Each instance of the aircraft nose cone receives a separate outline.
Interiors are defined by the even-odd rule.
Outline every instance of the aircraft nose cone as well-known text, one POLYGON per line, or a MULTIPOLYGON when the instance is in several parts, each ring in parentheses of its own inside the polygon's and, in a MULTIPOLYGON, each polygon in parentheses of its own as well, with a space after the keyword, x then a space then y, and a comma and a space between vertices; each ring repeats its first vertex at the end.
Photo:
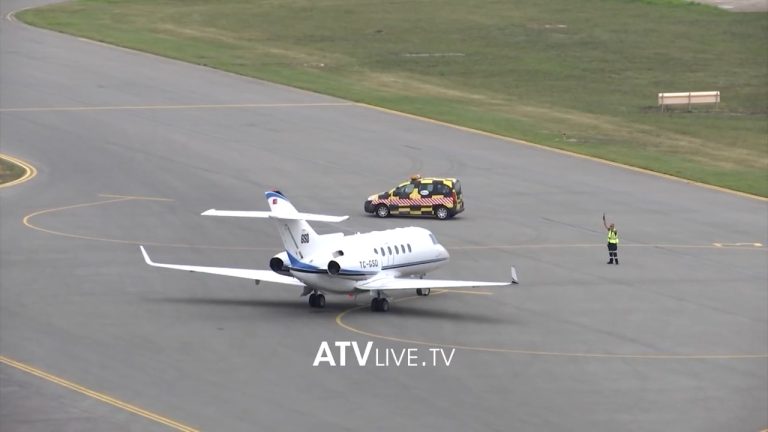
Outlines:
POLYGON ((438 250, 438 254, 440 258, 448 259, 450 256, 447 250, 444 246, 440 245, 437 246, 439 246, 438 250))

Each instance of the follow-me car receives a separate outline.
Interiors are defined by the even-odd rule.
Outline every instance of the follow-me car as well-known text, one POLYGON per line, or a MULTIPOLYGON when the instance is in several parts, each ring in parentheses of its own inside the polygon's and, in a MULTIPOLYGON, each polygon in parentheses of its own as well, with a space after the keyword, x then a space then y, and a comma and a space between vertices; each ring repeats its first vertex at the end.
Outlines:
POLYGON ((364 210, 368 213, 373 213, 382 218, 391 215, 420 216, 434 216, 442 220, 452 217, 465 210, 460 181, 455 178, 423 178, 419 175, 415 175, 409 180, 388 191, 369 196, 364 205, 364 210))
POLYGON ((260 270, 153 263, 143 246, 140 248, 147 264, 158 267, 230 276, 302 287, 302 296, 309 295, 309 306, 320 308, 325 306, 325 293, 348 294, 356 295, 367 291, 372 296, 371 309, 375 311, 388 311, 390 306, 385 291, 415 289, 418 295, 428 295, 431 288, 442 288, 504 286, 517 283, 516 270, 511 267, 511 282, 494 282, 424 279, 425 274, 448 262, 449 254, 430 231, 417 227, 399 228, 345 236, 341 233, 318 235, 306 221, 337 222, 346 220, 347 216, 340 217, 299 212, 280 192, 270 191, 265 193, 271 211, 232 211, 208 210, 202 215, 241 217, 269 218, 275 221, 285 249, 270 260, 270 270, 260 270))

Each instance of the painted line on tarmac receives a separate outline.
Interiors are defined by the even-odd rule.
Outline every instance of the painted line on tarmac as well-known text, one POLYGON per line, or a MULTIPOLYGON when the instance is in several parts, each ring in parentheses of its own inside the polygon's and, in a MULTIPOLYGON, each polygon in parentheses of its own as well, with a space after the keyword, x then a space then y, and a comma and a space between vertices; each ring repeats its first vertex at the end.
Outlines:
POLYGON ((113 406, 154 421, 183 432, 198 432, 198 430, 175 421, 122 401, 79 385, 20 362, 16 361, 4 356, 0 356, 0 363, 2 363, 61 386, 80 393, 113 406))
POLYGON ((712 245, 718 248, 760 248, 764 246, 762 243, 751 243, 748 242, 744 243, 712 243, 712 245))
POLYGON ((342 102, 338 103, 330 102, 325 103, 252 103, 230 104, 188 104, 166 105, 138 105, 116 106, 80 106, 58 107, 29 107, 7 108, 0 108, 0 112, 68 112, 91 111, 114 111, 137 110, 164 110, 209 109, 231 109, 254 108, 273 108, 296 107, 317 107, 354 105, 354 103, 348 102, 342 102))
MULTIPOLYGON (((622 244, 621 248, 638 248, 701 249, 726 250, 741 250, 768 251, 768 249, 761 243, 734 243, 730 244, 724 243, 700 244, 661 244, 622 244)), ((471 250, 500 249, 527 249, 550 248, 580 248, 605 247, 606 243, 584 243, 582 244, 524 244, 502 245, 472 246, 450 246, 444 245, 447 249, 452 251, 471 250)))
POLYGON ((0 153, 0 158, 22 167, 26 171, 20 178, 6 183, 0 184, 0 188, 4 188, 9 187, 20 184, 32 179, 37 175, 37 171, 35 167, 28 163, 17 158, 4 154, 0 153))
POLYGON ((27 7, 13 11, 12 11, 7 14, 6 13, 5 19, 11 22, 17 23, 19 22, 15 15, 18 13, 31 9, 38 7, 36 6, 29 6, 31 7, 27 7))
POLYGON ((115 198, 120 198, 140 200, 159 201, 174 201, 173 199, 165 198, 152 197, 138 196, 128 195, 106 194, 99 194, 98 196, 104 197, 115 198))
POLYGON ((570 151, 533 143, 519 139, 458 125, 413 114, 393 110, 363 103, 355 103, 359 106, 413 119, 485 136, 513 143, 537 148, 561 154, 584 159, 659 177, 686 183, 709 189, 756 200, 768 202, 768 198, 695 181, 642 168, 632 166, 570 151))
POLYGON ((132 201, 173 201, 172 199, 164 198, 120 195, 106 194, 99 194, 103 197, 110 197, 113 199, 108 199, 40 210, 29 214, 23 217, 22 222, 26 227, 39 231, 54 235, 84 240, 88 240, 124 244, 185 248, 217 249, 222 250, 266 250, 271 251, 276 248, 258 247, 223 246, 157 242, 138 240, 130 240, 84 235, 53 230, 42 227, 31 222, 32 219, 38 216, 71 209, 95 206, 113 203, 132 201))
MULTIPOLYGON (((31 222, 32 219, 38 216, 71 209, 109 204, 127 201, 175 201, 172 199, 166 198, 113 194, 98 194, 100 196, 108 199, 65 206, 40 210, 26 215, 22 218, 22 223, 29 228, 49 234, 78 239, 125 244, 166 247, 226 250, 273 251, 275 247, 224 246, 182 243, 171 243, 124 239, 85 235, 54 230, 42 227, 31 222)), ((586 243, 582 244, 519 244, 507 245, 465 246, 457 245, 445 247, 451 251, 502 249, 512 250, 517 249, 566 248, 580 248, 605 247, 604 243, 586 243)), ((728 248, 716 244, 706 245, 663 244, 623 244, 622 247, 686 248, 695 249, 708 249, 724 251, 742 250, 763 251, 768 251, 761 243, 746 243, 751 246, 740 246, 736 244, 729 244, 728 248)))
MULTIPOLYGON (((362 330, 344 322, 344 317, 353 312, 370 308, 364 305, 349 308, 339 313, 335 318, 336 324, 349 331, 368 337, 400 343, 443 348, 453 348, 461 350, 535 356, 579 358, 626 359, 657 360, 726 360, 761 359, 768 358, 768 353, 750 354, 671 354, 659 353, 655 354, 607 353, 567 352, 529 350, 494 347, 471 346, 411 339, 385 335, 362 330)), ((465 293, 461 291, 441 290, 436 290, 432 295, 437 295, 449 293, 465 293)), ((424 297, 420 296, 410 296, 391 301, 396 303, 424 297)))

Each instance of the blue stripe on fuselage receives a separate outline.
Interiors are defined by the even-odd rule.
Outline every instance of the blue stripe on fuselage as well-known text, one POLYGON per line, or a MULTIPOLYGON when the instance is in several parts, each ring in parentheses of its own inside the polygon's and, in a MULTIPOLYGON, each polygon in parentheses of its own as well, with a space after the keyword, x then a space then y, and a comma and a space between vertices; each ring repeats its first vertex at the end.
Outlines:
POLYGON ((434 263, 443 261, 447 261, 447 258, 436 258, 438 259, 424 260, 416 262, 409 262, 400 264, 396 264, 382 267, 382 270, 388 270, 392 269, 409 267, 426 264, 434 263))
MULTIPOLYGON (((328 270, 302 262, 291 254, 286 252, 289 258, 290 263, 289 270, 303 273, 326 274, 328 270)), ((436 259, 425 260, 413 262, 409 262, 387 266, 383 266, 382 270, 398 269, 439 262, 447 261, 447 258, 438 258, 436 259)), ((378 272, 360 272, 341 269, 338 275, 343 276, 353 276, 374 275, 378 272)))

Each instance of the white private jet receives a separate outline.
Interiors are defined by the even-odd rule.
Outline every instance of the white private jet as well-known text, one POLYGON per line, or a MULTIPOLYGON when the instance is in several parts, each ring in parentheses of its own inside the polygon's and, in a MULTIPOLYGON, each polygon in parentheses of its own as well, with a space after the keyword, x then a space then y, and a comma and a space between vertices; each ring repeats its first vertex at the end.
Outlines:
POLYGON ((276 221, 285 249, 270 260, 270 270, 258 270, 154 263, 142 245, 140 248, 146 262, 151 266, 237 277, 254 280, 258 283, 263 281, 303 287, 302 296, 309 295, 309 306, 322 309, 326 302, 324 293, 347 294, 355 295, 366 292, 372 296, 371 307, 372 311, 388 311, 391 306, 384 291, 414 289, 419 296, 429 295, 431 288, 443 288, 505 286, 518 283, 515 267, 511 268, 511 282, 491 282, 423 279, 426 273, 449 261, 449 254, 430 231, 417 227, 398 228, 346 236, 342 233, 318 235, 306 221, 341 222, 349 217, 301 213, 278 191, 265 192, 271 211, 233 211, 207 210, 201 215, 240 217, 269 218, 276 221))

